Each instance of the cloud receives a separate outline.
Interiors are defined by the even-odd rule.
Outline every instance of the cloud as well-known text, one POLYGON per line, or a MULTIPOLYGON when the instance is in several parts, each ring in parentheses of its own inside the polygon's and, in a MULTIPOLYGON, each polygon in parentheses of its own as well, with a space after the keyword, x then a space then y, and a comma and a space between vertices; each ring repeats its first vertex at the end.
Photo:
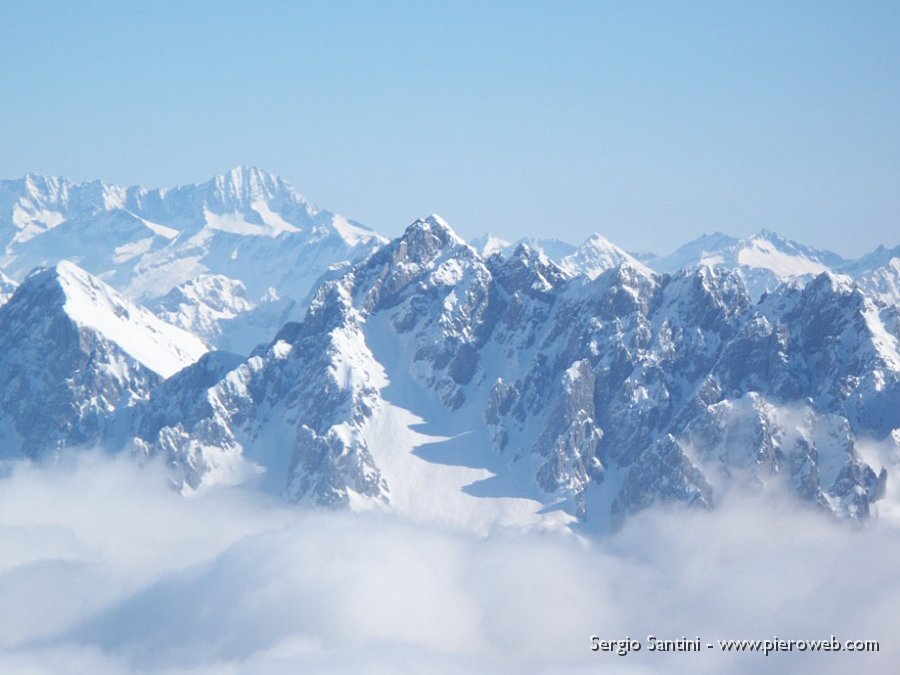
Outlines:
POLYGON ((485 536, 415 524, 384 515, 307 512, 268 501, 254 493, 232 488, 185 499, 168 489, 162 470, 92 453, 47 466, 8 464, 0 485, 0 673, 194 675, 364 672, 369 673, 630 673, 889 672, 898 659, 900 532, 892 520, 881 520, 860 528, 839 524, 788 501, 731 498, 714 514, 669 509, 641 513, 614 536, 602 539, 497 530, 485 536), (645 644, 649 633, 667 639, 700 636, 705 644, 721 638, 880 639, 879 654, 796 654, 650 653, 645 644), (635 638, 644 644, 642 651, 624 656, 589 651, 592 634, 604 639, 635 638))

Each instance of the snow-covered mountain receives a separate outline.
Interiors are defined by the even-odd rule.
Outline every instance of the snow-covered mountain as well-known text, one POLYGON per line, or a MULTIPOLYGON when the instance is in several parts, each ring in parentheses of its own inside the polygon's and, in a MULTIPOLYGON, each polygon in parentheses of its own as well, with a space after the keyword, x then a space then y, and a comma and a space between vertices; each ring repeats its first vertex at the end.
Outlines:
POLYGON ((816 249, 784 238, 772 231, 763 230, 750 238, 739 239, 719 233, 703 236, 686 244, 668 256, 647 258, 646 264, 659 272, 675 273, 686 268, 700 266, 719 266, 736 271, 745 280, 752 297, 759 298, 764 292, 772 292, 782 283, 804 284, 825 271, 849 276, 870 296, 888 305, 900 302, 900 246, 890 250, 881 245, 874 251, 856 260, 847 260, 832 252, 816 249))
POLYGON ((573 274, 582 274, 592 279, 609 270, 625 264, 645 271, 649 271, 644 264, 628 253, 600 235, 595 233, 579 246, 571 253, 556 261, 564 269, 573 274))
POLYGON ((797 280, 802 282, 826 271, 836 271, 848 263, 835 253, 812 248, 784 238, 774 232, 765 229, 747 239, 737 239, 721 233, 706 235, 684 245, 670 255, 649 260, 647 264, 657 271, 671 273, 692 266, 721 266, 737 271, 744 279, 753 297, 757 298, 766 292, 771 292, 781 283, 797 280))
POLYGON ((752 298, 756 299, 785 283, 803 284, 825 271, 847 275, 872 297, 888 304, 900 302, 900 246, 890 250, 882 246, 856 260, 849 260, 829 251, 817 249, 784 238, 772 231, 763 229, 754 236, 742 239, 719 233, 707 234, 685 244, 669 255, 631 254, 596 233, 579 246, 553 239, 522 238, 514 244, 493 235, 485 235, 471 241, 473 247, 486 258, 495 253, 508 256, 520 243, 540 252, 568 272, 595 277, 608 269, 627 261, 634 266, 644 265, 658 272, 674 274, 688 268, 716 266, 735 271, 745 282, 752 298))
POLYGON ((0 273, 0 307, 7 302, 14 292, 17 286, 16 282, 11 279, 1 272, 0 273))
POLYGON ((553 261, 557 262, 574 253, 578 247, 572 244, 557 239, 547 238, 524 237, 512 242, 506 240, 491 234, 487 234, 473 239, 470 243, 485 259, 496 253, 507 256, 522 244, 533 250, 540 252, 553 261))
POLYGON ((845 278, 824 272, 804 287, 782 286, 755 306, 742 275, 721 265, 695 267, 662 276, 627 258, 594 278, 573 274, 526 245, 487 260, 435 216, 413 223, 401 237, 320 287, 302 322, 288 323, 270 344, 219 378, 205 362, 180 373, 178 406, 161 392, 128 412, 137 419, 121 442, 144 454, 164 454, 188 490, 261 472, 260 486, 292 500, 321 505, 395 509, 417 517, 554 526, 576 517, 601 529, 656 501, 677 501, 710 507, 734 487, 782 483, 796 495, 842 516, 865 517, 884 490, 886 471, 866 463, 856 446, 860 437, 895 442, 900 424, 900 364, 896 307, 880 306, 845 278))
POLYGON ((542 254, 572 275, 584 275, 594 279, 607 270, 626 262, 637 267, 645 267, 638 259, 595 232, 580 245, 576 246, 556 239, 522 238, 514 244, 493 235, 487 234, 472 240, 471 244, 485 259, 496 253, 503 255, 511 255, 518 247, 523 245, 542 254))
MULTIPOLYGON (((246 288, 248 307, 273 294, 302 305, 319 276, 334 264, 365 257, 384 240, 366 227, 329 211, 317 209, 284 180, 253 167, 239 167, 204 183, 167 189, 116 186, 97 181, 74 184, 63 178, 28 175, 21 180, 0 181, 0 269, 14 279, 21 279, 35 267, 52 265, 61 260, 71 260, 133 299, 146 303, 157 300, 183 284, 195 284, 198 276, 216 276, 221 283, 246 288)), ((204 325, 205 337, 217 338, 223 331, 211 325, 204 325)), ((215 321, 201 305, 189 311, 215 321)), ((267 339, 279 326, 266 326, 267 339)))
POLYGON ((876 250, 855 261, 840 266, 840 271, 852 276, 867 293, 887 304, 900 303, 900 245, 890 250, 880 245, 876 250))
POLYGON ((496 253, 503 253, 512 250, 515 246, 513 243, 494 234, 488 233, 471 240, 470 243, 482 256, 486 258, 496 253))
POLYGON ((886 469, 864 449, 875 443, 900 459, 900 254, 881 248, 855 262, 763 232, 747 239, 707 235, 669 256, 641 261, 597 234, 576 247, 556 240, 521 240, 514 245, 490 235, 468 245, 438 215, 416 221, 393 242, 308 202, 285 181, 256 169, 242 167, 198 185, 156 190, 37 177, 0 182, 0 239, 4 244, 0 284, 0 454, 38 456, 69 446, 101 445, 145 457, 163 455, 175 481, 185 492, 245 481, 292 501, 330 507, 395 510, 415 519, 437 520, 479 529, 493 525, 608 528, 655 501, 680 502, 712 509, 729 490, 783 485, 795 495, 837 515, 865 519, 886 489, 886 469))
POLYGON ((3 455, 22 453, 31 456, 96 440, 109 413, 147 398, 155 386, 201 357, 208 349, 196 336, 165 323, 145 309, 124 298, 113 289, 70 262, 62 262, 51 268, 40 269, 27 276, 7 303, 0 308, 0 445, 3 455))
POLYGON ((255 304, 248 299, 246 288, 243 283, 222 275, 203 274, 175 287, 164 296, 148 304, 156 315, 169 323, 180 327, 202 338, 209 343, 221 344, 223 338, 224 324, 255 308, 255 304))

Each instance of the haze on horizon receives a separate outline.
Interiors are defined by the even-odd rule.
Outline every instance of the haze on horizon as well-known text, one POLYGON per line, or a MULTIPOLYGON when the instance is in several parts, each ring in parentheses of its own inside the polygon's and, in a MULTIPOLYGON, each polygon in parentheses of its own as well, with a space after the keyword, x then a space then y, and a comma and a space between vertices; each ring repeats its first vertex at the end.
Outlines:
POLYGON ((792 239, 854 257, 883 244, 896 246, 900 199, 900 6, 890 2, 752 3, 506 3, 345 2, 190 4, 160 2, 143 8, 100 2, 88 6, 36 5, 16 0, 3 6, 7 38, 0 47, 0 178, 15 178, 30 172, 154 187, 199 182, 239 164, 253 164, 283 176, 313 201, 393 236, 417 216, 437 211, 467 238, 489 231, 505 237, 552 236, 578 243, 595 230, 629 250, 665 253, 705 232, 718 230, 740 237, 769 227, 792 239))

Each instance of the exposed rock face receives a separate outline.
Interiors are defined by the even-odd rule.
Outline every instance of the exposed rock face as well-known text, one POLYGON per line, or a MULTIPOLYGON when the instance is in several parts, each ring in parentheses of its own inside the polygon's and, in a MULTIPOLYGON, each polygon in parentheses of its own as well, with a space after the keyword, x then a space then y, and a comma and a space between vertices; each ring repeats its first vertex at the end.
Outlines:
MULTIPOLYGON (((701 266, 665 276, 626 260, 593 278, 572 273, 526 245, 486 259, 460 239, 441 219, 433 217, 412 223, 403 236, 320 287, 302 321, 287 324, 273 341, 211 385, 206 378, 196 390, 196 400, 162 425, 138 428, 130 442, 144 453, 164 452, 192 489, 240 473, 239 462, 253 462, 267 469, 263 483, 290 499, 324 505, 394 504, 440 486, 418 485, 415 469, 400 471, 397 448, 435 464, 483 467, 494 477, 455 488, 479 497, 518 496, 563 509, 583 519, 619 519, 662 499, 712 508, 729 488, 782 483, 796 495, 840 515, 863 519, 884 490, 885 472, 864 462, 855 446, 860 435, 886 439, 900 426, 896 309, 878 303, 848 279, 824 272, 803 287, 782 286, 754 305, 742 276, 721 266, 701 266), (456 455, 445 455, 419 429, 444 428, 456 455), (399 421, 407 410, 422 424, 399 421)), ((169 405, 163 392, 136 409, 169 405)))
POLYGON ((96 442, 110 416, 118 408, 131 406, 148 398, 151 390, 178 370, 193 363, 208 350, 197 337, 167 324, 71 263, 61 263, 54 267, 38 271, 25 279, 8 302, 0 308, 0 441, 4 455, 20 453, 33 457, 68 446, 96 442))
POLYGON ((596 234, 577 247, 553 240, 522 240, 514 245, 491 236, 470 247, 437 215, 416 221, 392 242, 341 216, 315 207, 284 181, 253 167, 240 167, 198 185, 156 190, 33 176, 0 183, 0 396, 0 454, 38 456, 70 446, 104 445, 146 456, 164 455, 176 484, 186 491, 249 480, 289 500, 331 507, 386 508, 521 524, 532 518, 616 522, 659 500, 712 508, 732 489, 767 489, 774 484, 840 517, 865 518, 884 491, 888 475, 859 452, 865 442, 900 443, 899 250, 881 248, 854 262, 792 242, 766 230, 746 239, 710 234, 668 256, 636 258, 596 234), (28 276, 33 265, 56 265, 28 276))

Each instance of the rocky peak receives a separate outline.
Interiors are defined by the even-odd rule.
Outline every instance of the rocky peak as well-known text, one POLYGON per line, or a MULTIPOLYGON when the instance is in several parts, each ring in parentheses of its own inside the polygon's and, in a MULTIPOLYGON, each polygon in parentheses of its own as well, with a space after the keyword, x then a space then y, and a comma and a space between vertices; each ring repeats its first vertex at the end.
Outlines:
POLYGON ((552 261, 542 252, 524 243, 519 243, 511 254, 504 258, 492 258, 488 263, 499 284, 509 293, 522 292, 529 294, 542 294, 550 291, 571 278, 571 274, 552 261))
POLYGON ((36 270, 23 281, 10 300, 2 309, 7 317, 16 317, 23 322, 35 321, 42 316, 68 321, 79 329, 88 330, 115 344, 127 354, 158 375, 166 377, 195 361, 208 350, 201 340, 187 332, 165 323, 144 308, 130 301, 106 284, 71 262, 63 261, 52 267, 36 270))
POLYGON ((399 248, 403 249, 408 257, 414 258, 421 262, 434 259, 439 252, 449 248, 454 248, 460 246, 467 246, 466 242, 455 232, 445 220, 435 213, 425 218, 418 219, 408 226, 399 240, 399 248))

